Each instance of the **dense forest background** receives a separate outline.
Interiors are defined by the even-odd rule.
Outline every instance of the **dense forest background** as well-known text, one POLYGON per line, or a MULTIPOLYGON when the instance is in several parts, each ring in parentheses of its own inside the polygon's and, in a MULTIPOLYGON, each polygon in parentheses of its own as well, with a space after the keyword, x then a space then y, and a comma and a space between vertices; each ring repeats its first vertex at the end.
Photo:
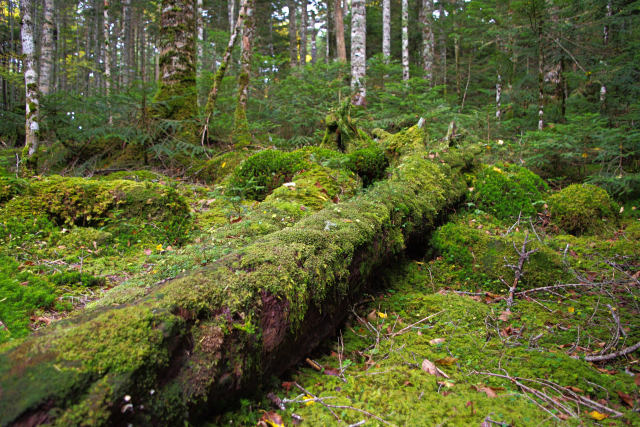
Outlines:
MULTIPOLYGON (((355 82, 367 91, 363 105, 352 112, 365 129, 397 130, 423 117, 445 133, 453 119, 459 131, 486 142, 488 154, 523 162, 546 177, 562 182, 587 180, 603 186, 618 198, 631 198, 640 192, 638 128, 639 115, 639 2, 607 0, 441 1, 325 2, 218 1, 200 0, 196 2, 109 0, 70 1, 64 0, 26 1, 4 0, 1 4, 0 36, 1 142, 4 147, 25 146, 25 106, 31 105, 30 119, 37 119, 37 138, 41 143, 35 164, 39 172, 63 171, 77 175, 149 164, 207 179, 203 162, 235 143, 291 149, 321 141, 326 111, 353 95, 355 82), (32 50, 24 50, 21 23, 34 40, 32 50), (222 77, 213 104, 209 96, 216 76, 222 77), (35 77, 25 85, 26 68, 31 68, 35 77), (238 19, 247 21, 235 35, 233 30, 238 19), (363 58, 367 69, 359 71, 363 58), (246 110, 246 120, 237 114, 246 110)), ((26 166, 32 157, 26 152, 16 160, 26 166)))

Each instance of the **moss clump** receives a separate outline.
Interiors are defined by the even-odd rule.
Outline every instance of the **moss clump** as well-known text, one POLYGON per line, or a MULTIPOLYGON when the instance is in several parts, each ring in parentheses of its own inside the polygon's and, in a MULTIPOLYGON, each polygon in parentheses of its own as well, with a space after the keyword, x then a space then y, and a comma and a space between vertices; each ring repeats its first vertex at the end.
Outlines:
POLYGON ((428 142, 428 138, 425 129, 416 125, 384 138, 382 142, 387 156, 393 161, 406 154, 416 151, 424 150, 428 142))
POLYGON ((602 228, 604 222, 616 220, 619 208, 604 189, 590 184, 572 184, 549 198, 549 205, 553 222, 567 232, 575 235, 586 234, 593 234, 602 228))
POLYGON ((231 174, 239 164, 252 154, 250 151, 240 150, 235 150, 217 155, 211 159, 199 164, 192 169, 194 169, 193 176, 200 180, 203 180, 207 183, 218 183, 231 174))
POLYGON ((121 180, 129 180, 139 182, 148 181, 157 182, 163 180, 168 180, 168 178, 161 174, 148 170, 134 170, 130 171, 119 171, 111 173, 100 179, 108 181, 121 180))
POLYGON ((348 99, 339 107, 328 114, 325 119, 326 130, 321 145, 322 147, 348 153, 357 149, 371 145, 373 142, 367 134, 356 126, 350 115, 351 111, 351 104, 348 99))
POLYGON ((494 166, 485 166, 478 175, 472 197, 477 207, 496 216, 500 219, 507 219, 517 217, 520 213, 525 216, 535 215, 537 211, 536 205, 541 202, 548 188, 545 182, 538 176, 526 168, 508 164, 498 164, 494 166))
POLYGON ((0 204, 12 199, 14 197, 21 194, 27 189, 28 183, 26 180, 9 176, 0 176, 0 204))
POLYGON ((376 145, 371 145, 373 146, 356 150, 347 155, 349 159, 348 167, 362 178, 364 187, 368 186, 375 181, 383 178, 386 169, 389 164, 382 149, 376 145))

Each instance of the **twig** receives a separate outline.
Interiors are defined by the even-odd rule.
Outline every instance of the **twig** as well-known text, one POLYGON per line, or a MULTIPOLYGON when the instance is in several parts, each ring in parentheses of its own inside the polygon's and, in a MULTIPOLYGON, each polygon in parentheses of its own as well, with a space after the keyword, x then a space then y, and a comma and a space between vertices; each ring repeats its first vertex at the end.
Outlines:
MULTIPOLYGON (((527 244, 530 243, 528 230, 526 230, 524 240, 521 248, 519 251, 515 246, 514 242, 514 248, 519 256, 518 264, 515 266, 507 264, 514 272, 514 279, 509 289, 509 294, 506 301, 507 305, 507 311, 510 311, 513 304, 514 296, 515 291, 518 284, 523 273, 524 263, 527 262, 530 256, 538 251, 538 249, 534 249, 527 251, 526 248, 527 244)), ((501 279, 503 283, 507 283, 502 279, 501 279)))
MULTIPOLYGON (((585 360, 589 362, 595 362, 612 360, 617 358, 631 353, 639 349, 640 349, 640 342, 638 342, 631 346, 627 347, 615 352, 604 355, 590 356, 585 356, 585 360)), ((580 359, 577 356, 573 358, 580 359)))
POLYGON ((416 322, 415 322, 408 326, 390 335, 390 337, 394 337, 402 334, 407 331, 413 327, 430 319, 442 313, 447 310, 442 310, 438 312, 428 316, 416 322))
POLYGON ((334 418, 340 422, 342 422, 341 418, 329 407, 327 403, 324 402, 322 398, 320 398, 307 390, 296 382, 294 382, 295 387, 297 388, 308 395, 311 396, 322 405, 327 408, 334 418))
POLYGON ((558 289, 570 287, 594 287, 604 285, 605 283, 573 283, 569 284, 561 284, 541 287, 517 292, 515 295, 524 295, 535 292, 549 291, 554 289, 558 289))

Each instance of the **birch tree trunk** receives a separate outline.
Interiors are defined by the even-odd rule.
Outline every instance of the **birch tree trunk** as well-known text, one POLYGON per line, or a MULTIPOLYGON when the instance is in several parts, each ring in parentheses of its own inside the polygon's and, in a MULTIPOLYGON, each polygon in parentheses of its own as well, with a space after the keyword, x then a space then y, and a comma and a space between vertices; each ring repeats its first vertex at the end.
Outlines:
POLYGON ((307 0, 302 0, 301 16, 300 37, 300 65, 306 65, 307 61, 307 24, 308 15, 307 0))
POLYGON ((312 11, 311 14, 311 64, 315 64, 317 60, 317 41, 316 16, 314 11, 312 11))
POLYGON ((288 0, 289 18, 289 41, 290 61, 290 65, 292 69, 298 65, 297 31, 296 26, 296 0, 288 0))
POLYGON ((409 50, 408 27, 408 0, 402 0, 402 60, 403 80, 406 81, 410 79, 409 70, 409 50))
MULTIPOLYGON (((337 57, 338 61, 345 62, 347 61, 346 52, 346 47, 344 31, 344 24, 343 9, 340 2, 345 0, 337 0, 334 10, 334 15, 336 31, 336 37, 337 57)), ((352 30, 352 38, 353 36, 353 28, 352 30)))
POLYGON ((543 130, 544 126, 544 60, 542 46, 543 41, 543 37, 542 26, 538 25, 538 44, 537 48, 538 52, 538 97, 539 101, 538 120, 538 130, 543 130))
POLYGON ((497 74, 496 91, 496 118, 498 121, 501 120, 502 114, 501 108, 502 86, 502 78, 500 74, 500 73, 497 74))
MULTIPOLYGON (((366 105, 366 89, 364 79, 366 72, 366 15, 365 0, 353 0, 352 5, 351 45, 351 87, 353 94, 352 101, 353 105, 366 105)), ((335 9, 339 9, 338 4, 335 9)))
POLYGON ((131 0, 122 0, 122 17, 123 39, 123 62, 122 83, 125 88, 131 83, 132 69, 132 57, 131 53, 132 37, 132 25, 131 0))
POLYGON ((382 48, 383 56, 386 62, 388 62, 390 58, 391 54, 391 46, 390 42, 391 38, 391 19, 390 0, 383 0, 383 6, 382 15, 383 23, 382 48))
POLYGON ((110 106, 111 84, 111 48, 109 9, 109 0, 104 0, 103 17, 104 54, 103 52, 104 60, 104 72, 105 90, 107 99, 108 113, 108 123, 113 125, 113 119, 110 106))
MULTIPOLYGON (((604 52, 607 49, 609 40, 609 22, 612 16, 612 5, 611 0, 608 0, 606 7, 606 18, 605 24, 603 28, 603 42, 604 52)), ((602 82, 600 90, 600 105, 601 109, 604 109, 606 104, 607 86, 602 82)))
POLYGON ((241 56, 241 70, 238 79, 238 101, 234 118, 234 125, 233 138, 236 148, 248 145, 252 142, 248 127, 248 122, 246 114, 248 97, 248 89, 251 69, 252 47, 255 29, 254 14, 255 4, 255 0, 247 0, 246 5, 245 14, 243 18, 242 31, 241 56))
MULTIPOLYGON (((203 0, 197 0, 196 7, 196 23, 197 41, 196 76, 196 84, 202 81, 202 73, 204 57, 203 55, 204 41, 203 7, 203 0)), ((203 103, 203 97, 198 87, 197 97, 198 107, 201 107, 203 103)))
POLYGON ((420 10, 420 21, 422 32, 422 53, 424 78, 433 84, 434 45, 435 45, 432 20, 433 14, 433 0, 422 0, 422 6, 420 10))
POLYGON ((235 29, 236 22, 235 21, 235 0, 228 0, 228 17, 230 29, 230 34, 233 34, 235 29))
POLYGON ((34 40, 33 35, 34 28, 32 18, 33 3, 32 0, 20 0, 21 28, 21 37, 23 58, 23 67, 25 79, 26 110, 25 123, 25 146, 23 152, 24 171, 37 171, 37 156, 39 144, 39 99, 38 76, 36 68, 34 40))
POLYGON ((41 58, 39 78, 40 91, 43 95, 47 95, 50 93, 52 72, 53 54, 54 49, 53 38, 53 17, 54 7, 53 0, 44 0, 44 16, 42 37, 41 58))

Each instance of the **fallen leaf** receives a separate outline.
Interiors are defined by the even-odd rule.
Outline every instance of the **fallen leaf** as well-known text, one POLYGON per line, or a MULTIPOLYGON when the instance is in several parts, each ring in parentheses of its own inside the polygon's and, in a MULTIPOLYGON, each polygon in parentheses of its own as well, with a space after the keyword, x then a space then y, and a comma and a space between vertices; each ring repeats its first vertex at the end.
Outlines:
POLYGON ((574 307, 568 307, 568 312, 570 313, 574 313, 575 309, 574 307))
POLYGON ((339 376, 339 372, 337 369, 329 368, 325 368, 323 372, 324 372, 325 375, 335 376, 339 376))
POLYGON ((260 420, 259 424, 257 425, 260 425, 260 421, 261 422, 265 423, 262 425, 265 425, 273 427, 283 427, 284 423, 282 417, 278 414, 274 412, 265 412, 260 420))
POLYGON ((431 339, 429 342, 430 345, 437 345, 442 343, 446 341, 445 338, 434 338, 436 339, 431 339))
POLYGON ((449 356, 446 357, 441 359, 439 359, 434 362, 438 365, 445 366, 449 366, 454 364, 454 363, 459 359, 449 356))
POLYGON ((374 322, 376 320, 377 312, 378 311, 374 310, 367 314, 367 320, 371 321, 369 322, 374 322))
POLYGON ((383 319, 387 318, 387 314, 382 312, 379 312, 377 313, 378 317, 379 317, 383 319))
POLYGON ((474 385, 472 386, 476 391, 485 393, 489 398, 495 398, 498 396, 497 392, 500 391, 504 390, 504 388, 497 388, 491 387, 484 385, 476 386, 478 385, 474 385))
POLYGON ((601 413, 595 410, 587 414, 594 419, 599 421, 603 420, 608 417, 608 415, 601 413))
POLYGON ((445 378, 449 378, 448 375, 438 368, 437 368, 435 364, 427 359, 424 359, 421 366, 422 370, 427 373, 433 375, 437 377, 441 376, 445 378))
POLYGON ((311 405, 315 403, 314 397, 310 395, 306 395, 305 397, 304 395, 304 402, 306 406, 307 406, 311 405))
POLYGON ((499 318, 500 320, 505 321, 505 322, 509 320, 509 319, 512 314, 510 311, 504 311, 500 314, 499 318))
POLYGON ((582 393, 585 392, 581 389, 577 387, 573 386, 568 386, 564 388, 566 388, 574 392, 578 393, 582 393))
POLYGON ((149 256, 150 255, 152 254, 152 250, 150 249, 145 249, 144 251, 145 255, 149 256))
POLYGON ((445 380, 446 381, 439 381, 437 382, 438 384, 447 388, 451 388, 454 387, 455 384, 449 381, 445 380))
POLYGON ((162 244, 158 244, 155 249, 158 251, 163 251, 163 247, 162 244))
POLYGON ((288 381, 284 381, 283 383, 282 381, 282 386, 285 391, 289 392, 292 387, 293 387, 294 383, 295 382, 288 381))
POLYGON ((617 393, 620 398, 625 404, 631 408, 633 408, 634 404, 634 399, 629 395, 625 393, 618 391, 617 392, 617 393))

